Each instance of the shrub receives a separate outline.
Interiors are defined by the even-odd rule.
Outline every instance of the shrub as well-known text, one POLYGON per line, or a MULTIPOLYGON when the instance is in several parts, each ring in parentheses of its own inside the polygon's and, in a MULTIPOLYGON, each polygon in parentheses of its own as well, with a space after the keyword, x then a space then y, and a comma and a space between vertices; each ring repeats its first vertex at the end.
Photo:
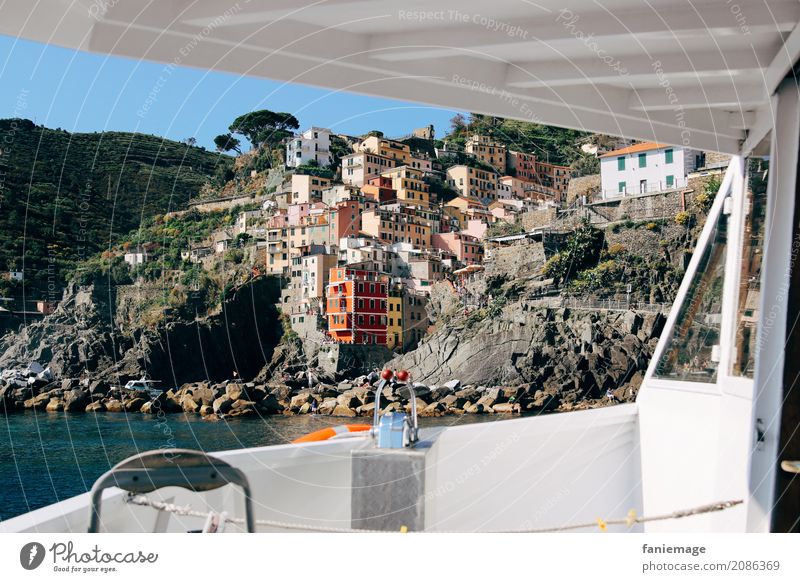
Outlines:
POLYGON ((675 216, 675 220, 676 224, 683 226, 687 226, 689 223, 691 218, 691 214, 687 211, 679 211, 675 216))
POLYGON ((615 257, 625 252, 626 250, 622 244, 618 243, 613 243, 615 244, 610 245, 607 252, 609 256, 615 257))
POLYGON ((700 212, 707 213, 713 203, 715 197, 721 185, 720 181, 716 178, 711 178, 705 184, 702 191, 695 196, 694 203, 695 206, 700 212))
POLYGON ((648 231, 652 231, 657 229, 658 227, 658 225, 654 222, 648 222, 645 226, 645 227, 648 231))
POLYGON ((239 264, 243 261, 244 257, 243 251, 240 249, 230 249, 225 253, 224 257, 226 261, 231 262, 235 264, 239 264))
POLYGON ((598 261, 603 244, 604 237, 603 232, 585 223, 567 240, 564 249, 554 255, 545 263, 544 270, 545 275, 554 279, 556 283, 564 283, 574 278, 580 271, 594 264, 598 261))

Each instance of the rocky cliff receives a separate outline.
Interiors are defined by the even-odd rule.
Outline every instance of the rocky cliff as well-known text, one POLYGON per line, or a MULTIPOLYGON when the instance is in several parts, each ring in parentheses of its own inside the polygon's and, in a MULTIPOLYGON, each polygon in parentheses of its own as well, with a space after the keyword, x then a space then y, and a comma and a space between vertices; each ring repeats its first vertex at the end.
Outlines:
POLYGON ((491 386, 519 386, 527 383, 531 394, 541 391, 562 401, 575 403, 584 398, 601 398, 610 389, 619 400, 630 400, 638 387, 664 323, 664 317, 660 313, 612 312, 541 308, 524 301, 516 302, 481 320, 467 318, 444 325, 429 337, 414 351, 394 359, 389 365, 394 368, 410 370, 415 381, 431 384, 441 384, 457 378, 463 384, 491 386))
POLYGON ((234 371, 242 378, 254 377, 269 361, 282 333, 275 304, 279 296, 279 283, 272 278, 260 277, 236 290, 224 301, 220 314, 195 318, 191 321, 167 319, 156 327, 126 327, 124 313, 131 309, 128 293, 119 293, 117 287, 98 284, 86 287, 69 286, 55 313, 25 328, 18 334, 6 335, 0 344, 0 369, 25 366, 30 360, 49 366, 55 377, 74 378, 89 375, 118 383, 145 375, 171 385, 200 380, 219 380, 232 377, 234 371))

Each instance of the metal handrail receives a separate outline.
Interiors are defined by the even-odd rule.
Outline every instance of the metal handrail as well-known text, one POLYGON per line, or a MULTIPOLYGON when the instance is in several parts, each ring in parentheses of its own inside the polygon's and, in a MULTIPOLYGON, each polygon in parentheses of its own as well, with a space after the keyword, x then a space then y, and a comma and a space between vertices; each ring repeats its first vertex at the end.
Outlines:
MULTIPOLYGON (((417 442, 418 438, 418 419, 416 403, 416 393, 410 381, 404 384, 409 390, 411 409, 412 422, 410 427, 409 444, 417 442)), ((373 437, 377 437, 377 431, 380 415, 380 397, 382 392, 386 385, 390 383, 391 380, 381 379, 376 387, 375 400, 375 407, 373 417, 373 425, 371 433, 373 437)))

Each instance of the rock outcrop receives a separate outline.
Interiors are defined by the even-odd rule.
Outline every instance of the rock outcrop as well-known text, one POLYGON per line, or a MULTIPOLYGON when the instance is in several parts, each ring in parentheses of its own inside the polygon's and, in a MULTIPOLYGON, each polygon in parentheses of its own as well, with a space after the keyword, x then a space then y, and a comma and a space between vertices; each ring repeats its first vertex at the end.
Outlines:
POLYGON ((535 308, 522 301, 511 304, 494 317, 477 320, 465 317, 449 322, 423 341, 417 349, 391 361, 388 366, 398 369, 408 369, 415 381, 439 385, 455 378, 466 384, 493 386, 530 386, 562 401, 602 397, 609 390, 619 392, 619 396, 626 400, 632 395, 624 390, 630 384, 640 381, 664 323, 664 317, 661 313, 606 312, 560 309, 535 308))
POLYGON ((282 334, 275 303, 279 294, 278 281, 263 276, 242 287, 223 303, 219 314, 197 318, 193 321, 171 320, 155 328, 131 326, 118 310, 130 310, 130 305, 118 306, 115 287, 96 285, 82 288, 70 284, 56 311, 41 321, 28 325, 20 333, 6 335, 0 344, 0 369, 22 367, 33 360, 47 365, 55 377, 70 378, 91 376, 94 380, 119 383, 146 375, 172 385, 204 379, 219 380, 232 377, 234 370, 242 377, 253 378, 272 357, 272 353, 282 334))

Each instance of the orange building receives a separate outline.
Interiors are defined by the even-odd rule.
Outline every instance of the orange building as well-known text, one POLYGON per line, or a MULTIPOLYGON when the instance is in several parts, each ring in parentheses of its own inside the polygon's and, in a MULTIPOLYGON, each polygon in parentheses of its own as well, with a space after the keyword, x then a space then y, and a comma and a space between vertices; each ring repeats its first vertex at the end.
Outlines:
POLYGON ((326 295, 328 334, 333 340, 342 343, 387 345, 387 330, 388 276, 363 268, 363 265, 349 265, 331 269, 326 295))
POLYGON ((393 182, 391 178, 386 176, 376 176, 368 180, 368 182, 361 187, 361 191, 365 196, 374 200, 382 204, 392 202, 397 199, 397 193, 392 187, 393 182))
POLYGON ((352 236, 356 236, 361 230, 362 226, 362 205, 356 200, 347 200, 338 203, 330 209, 330 213, 332 229, 331 243, 338 245, 340 239, 352 236))

